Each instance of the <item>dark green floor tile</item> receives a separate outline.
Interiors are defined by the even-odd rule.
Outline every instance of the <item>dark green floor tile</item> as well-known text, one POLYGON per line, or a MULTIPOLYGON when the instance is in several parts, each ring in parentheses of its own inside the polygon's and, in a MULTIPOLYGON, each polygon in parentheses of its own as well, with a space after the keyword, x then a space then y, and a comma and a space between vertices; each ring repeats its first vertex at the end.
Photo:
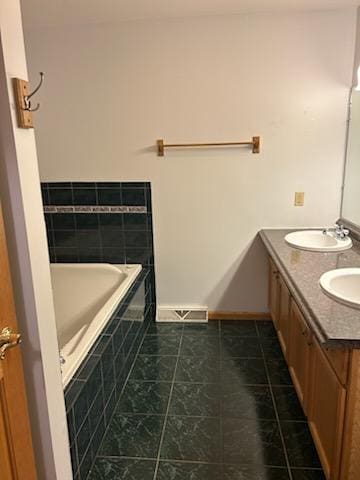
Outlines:
POLYGON ((196 463, 168 462, 161 460, 156 479, 157 480, 222 480, 221 465, 212 464, 196 463))
POLYGON ((320 467, 320 463, 310 432, 307 422, 281 422, 281 427, 288 455, 289 463, 291 467, 296 467, 313 468, 320 467))
POLYGON ((97 458, 89 476, 87 480, 153 480, 156 463, 156 461, 131 459, 111 458, 97 458))
POLYGON ((148 356, 142 355, 137 357, 130 377, 131 379, 146 380, 172 381, 176 365, 177 357, 163 356, 148 356))
POLYGON ((256 324, 258 331, 260 337, 277 337, 277 333, 274 326, 272 321, 270 320, 263 320, 259 321, 256 321, 256 324))
POLYGON ((301 420, 305 421, 306 419, 299 401, 294 387, 290 386, 273 386, 272 389, 274 396, 277 410, 280 420, 292 420, 294 421, 301 420))
POLYGON ((245 358, 250 357, 262 357, 262 352, 260 346, 259 339, 252 337, 242 337, 226 335, 221 336, 221 353, 223 358, 225 359, 229 357, 241 357, 245 358))
POLYGON ((159 382, 147 382, 131 380, 127 384, 118 404, 117 411, 122 412, 140 413, 159 414, 166 412, 171 386, 171 383, 159 382))
POLYGON ((251 359, 238 358, 234 357, 221 362, 221 379, 222 383, 252 384, 259 385, 266 385, 268 382, 264 360, 259 358, 251 359))
POLYGON ((290 480, 290 478, 286 468, 280 468, 257 465, 240 466, 234 465, 224 465, 223 470, 223 480, 290 480))
POLYGON ((222 416, 226 417, 258 419, 275 419, 276 417, 270 388, 265 386, 249 386, 237 384, 226 384, 223 386, 222 403, 222 416))
POLYGON ((210 461, 216 463, 222 461, 221 448, 220 419, 207 417, 169 416, 167 420, 161 452, 161 458, 165 459, 184 460, 206 462, 210 461))
POLYGON ((207 357, 219 356, 220 352, 220 344, 218 336, 204 335, 184 335, 182 341, 180 352, 180 355, 185 356, 209 356, 207 357))
POLYGON ((161 322, 157 323, 151 323, 148 327, 147 332, 146 330, 146 335, 156 335, 160 336, 165 335, 181 335, 183 331, 183 326, 184 324, 180 322, 178 323, 164 323, 161 322))
POLYGON ((266 364, 268 369, 270 382, 273 385, 292 385, 291 377, 286 363, 283 358, 266 358, 266 364))
POLYGON ((219 335, 219 321, 215 320, 210 320, 206 323, 197 323, 195 324, 185 323, 184 326, 183 334, 186 335, 195 335, 193 334, 202 335, 219 335))
POLYGON ((181 336, 177 335, 160 336, 152 335, 145 336, 145 337, 139 353, 141 355, 178 355, 181 336))
POLYGON ((251 320, 225 320, 221 322, 221 334, 224 335, 236 336, 247 337, 256 337, 258 336, 255 324, 255 322, 251 320))
POLYGON ((220 361, 215 359, 206 357, 179 357, 175 379, 176 382, 209 383, 218 383, 220 379, 220 361))
POLYGON ((293 479, 294 480, 326 480, 326 478, 322 470, 297 469, 292 469, 291 471, 293 479))
POLYGON ((156 458, 157 454, 164 420, 164 416, 156 415, 124 414, 116 412, 112 419, 107 431, 100 450, 99 456, 118 456, 156 458))
POLYGON ((223 438, 223 447, 224 463, 233 464, 253 464, 273 466, 285 466, 285 459, 279 429, 276 421, 264 420, 256 420, 229 418, 223 418, 222 422, 223 438))
POLYGON ((220 404, 221 392, 219 384, 189 383, 175 383, 170 404, 170 414, 177 415, 204 416, 211 416, 215 417, 220 415, 220 404))
POLYGON ((282 351, 278 338, 274 337, 260 337, 260 341, 264 354, 265 357, 270 358, 279 358, 284 359, 282 351))

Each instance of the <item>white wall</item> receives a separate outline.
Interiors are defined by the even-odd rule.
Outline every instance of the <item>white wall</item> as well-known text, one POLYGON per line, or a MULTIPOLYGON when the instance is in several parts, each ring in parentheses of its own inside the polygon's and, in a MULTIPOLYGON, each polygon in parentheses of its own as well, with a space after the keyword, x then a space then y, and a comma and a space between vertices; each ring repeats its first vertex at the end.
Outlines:
POLYGON ((32 80, 36 83, 39 69, 46 71, 46 81, 41 95, 42 107, 35 118, 42 181, 87 180, 148 180, 152 182, 158 300, 160 304, 207 304, 211 310, 246 311, 266 311, 266 262, 260 242, 252 243, 257 231, 263 227, 312 226, 332 224, 339 214, 348 93, 352 78, 356 9, 347 10, 300 14, 267 14, 137 22, 108 26, 78 27, 27 32, 26 42, 32 80), (170 142, 247 140, 258 133, 262 139, 262 154, 254 155, 245 149, 168 152, 164 158, 157 157, 153 146, 158 137, 170 142), (305 191, 305 207, 293 207, 294 191, 305 191))
POLYGON ((50 277, 45 227, 42 209, 35 141, 33 130, 25 130, 17 128, 12 85, 12 77, 27 78, 27 72, 19 2, 15 0, 1 0, 0 5, 0 182, 0 197, 4 215, 19 328, 24 341, 21 346, 35 455, 39 480, 70 480, 72 476, 68 445, 67 426, 62 388, 50 277))

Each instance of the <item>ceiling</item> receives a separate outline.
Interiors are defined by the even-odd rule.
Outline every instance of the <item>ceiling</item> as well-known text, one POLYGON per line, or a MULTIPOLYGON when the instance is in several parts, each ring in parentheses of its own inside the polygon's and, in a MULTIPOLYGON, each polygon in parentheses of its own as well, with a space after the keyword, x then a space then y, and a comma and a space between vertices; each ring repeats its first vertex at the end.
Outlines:
POLYGON ((52 27, 66 25, 88 24, 126 21, 139 19, 156 18, 186 17, 193 16, 235 14, 240 13, 286 11, 298 11, 341 8, 357 5, 358 1, 354 0, 22 0, 23 17, 25 28, 42 27, 52 27))

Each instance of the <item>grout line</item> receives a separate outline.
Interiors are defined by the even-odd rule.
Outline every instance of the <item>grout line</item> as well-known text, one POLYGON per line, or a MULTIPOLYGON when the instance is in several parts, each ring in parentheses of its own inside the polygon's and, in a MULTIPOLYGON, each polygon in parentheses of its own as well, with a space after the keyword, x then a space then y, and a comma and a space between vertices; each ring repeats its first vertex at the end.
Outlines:
POLYGON ((161 451, 168 419, 172 397, 175 381, 178 363, 179 361, 182 344, 184 326, 182 332, 179 343, 178 352, 173 375, 169 396, 167 407, 165 414, 164 422, 160 439, 157 458, 154 473, 153 480, 156 480, 157 475, 159 467, 161 451))
POLYGON ((287 468, 290 480, 293 480, 293 476, 292 476, 290 464, 286 447, 285 441, 282 430, 279 416, 275 399, 272 386, 270 379, 266 358, 264 351, 263 346, 260 340, 260 333, 258 329, 257 323, 255 322, 256 329, 258 334, 260 347, 262 352, 264 361, 265 369, 271 395, 274 408, 275 414, 280 436, 284 454, 287 468))
MULTIPOLYGON (((141 341, 134 357, 134 360, 132 364, 128 374, 125 380, 117 401, 116 402, 114 409, 109 419, 108 418, 108 423, 106 427, 99 446, 97 451, 98 453, 101 449, 102 444, 105 438, 114 416, 116 411, 122 395, 127 384, 135 364, 136 358, 145 338, 145 334, 146 330, 144 331, 143 336, 141 341)), ((98 456, 99 455, 95 454, 93 460, 86 476, 87 480, 90 476, 90 474, 93 467, 98 456)), ((115 386, 114 392, 116 389, 116 381, 115 386)), ((135 336, 134 343, 136 339, 135 336)), ((129 353, 131 353, 131 349, 130 351, 129 353)), ((79 467, 80 470, 80 464, 79 467)))

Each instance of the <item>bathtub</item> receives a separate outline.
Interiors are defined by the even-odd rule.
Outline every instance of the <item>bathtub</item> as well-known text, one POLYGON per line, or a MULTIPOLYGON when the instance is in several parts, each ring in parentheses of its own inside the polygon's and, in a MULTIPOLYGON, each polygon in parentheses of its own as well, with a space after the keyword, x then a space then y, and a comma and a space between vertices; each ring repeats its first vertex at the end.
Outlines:
POLYGON ((63 387, 67 385, 113 314, 117 306, 141 271, 141 265, 80 264, 72 264, 51 264, 51 275, 58 341, 60 350, 63 387))

